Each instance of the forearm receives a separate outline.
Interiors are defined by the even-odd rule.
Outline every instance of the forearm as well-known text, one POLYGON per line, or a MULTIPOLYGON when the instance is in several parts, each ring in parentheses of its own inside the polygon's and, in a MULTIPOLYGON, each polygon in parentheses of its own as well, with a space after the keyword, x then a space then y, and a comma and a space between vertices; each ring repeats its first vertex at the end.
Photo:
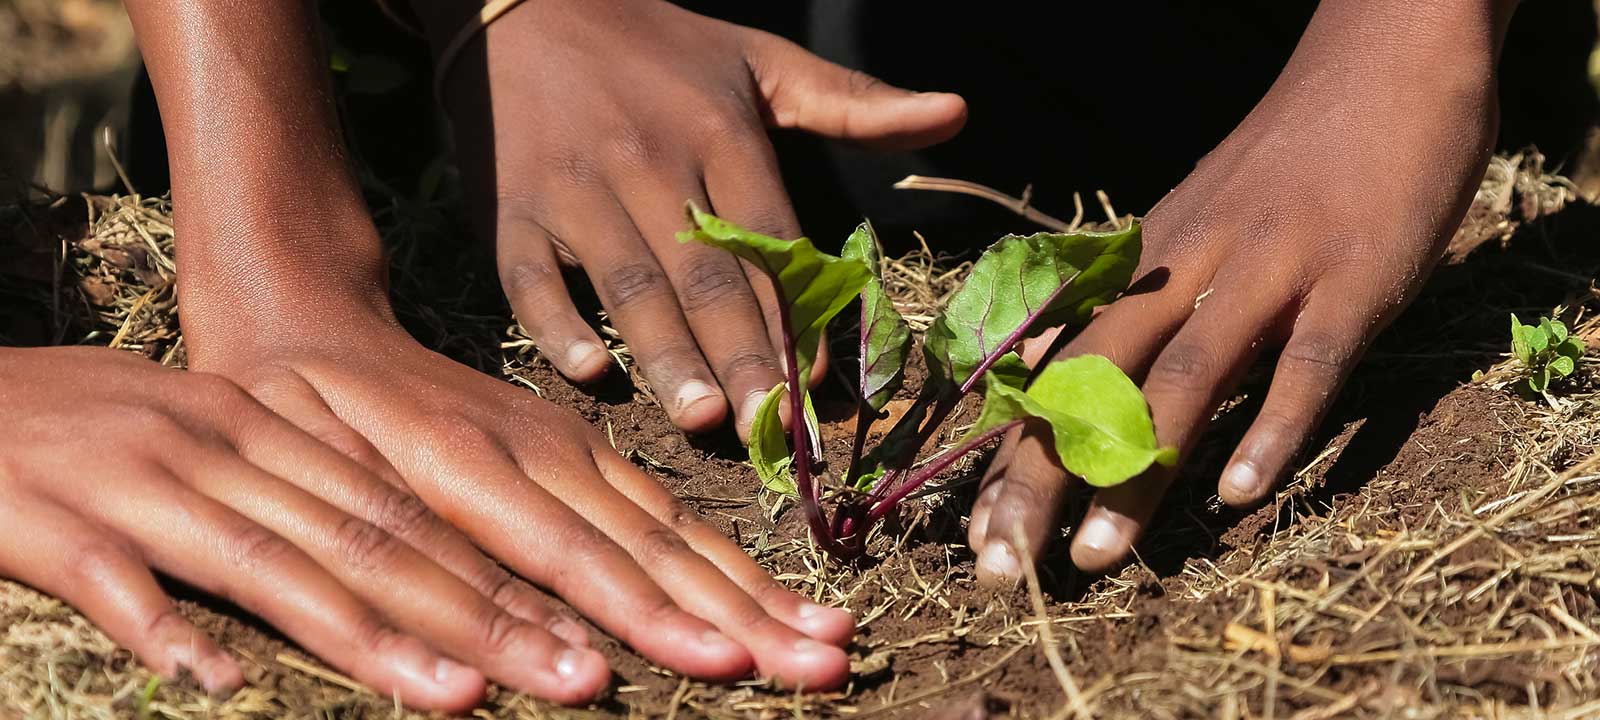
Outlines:
POLYGON ((1491 80, 1509 20, 1519 0, 1419 0, 1410 3, 1387 0, 1345 0, 1321 3, 1298 46, 1287 74, 1343 74, 1351 84, 1373 79, 1418 81, 1440 91, 1470 90, 1472 85, 1491 80))
POLYGON ((128 0, 128 6, 156 94, 169 147, 185 327, 192 339, 270 331, 271 318, 290 312, 303 313, 350 303, 385 304, 383 252, 345 155, 312 3, 302 0, 128 0))

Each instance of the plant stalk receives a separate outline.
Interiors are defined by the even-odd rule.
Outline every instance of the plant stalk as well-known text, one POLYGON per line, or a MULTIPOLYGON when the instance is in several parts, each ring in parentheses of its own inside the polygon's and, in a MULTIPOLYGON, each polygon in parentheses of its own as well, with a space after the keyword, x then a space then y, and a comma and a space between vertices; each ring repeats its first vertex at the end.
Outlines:
POLYGON ((1023 420, 1019 419, 992 428, 958 447, 937 456, 891 493, 872 507, 863 523, 864 527, 869 527, 880 520, 903 500, 956 461, 1009 431, 1023 424, 1023 420))
MULTIPOLYGON (((786 368, 786 379, 791 407, 791 441, 795 455, 796 485, 808 523, 819 544, 830 554, 836 554, 837 545, 821 506, 821 493, 811 474, 812 457, 808 423, 805 416, 803 387, 800 383, 797 354, 790 319, 787 312, 780 313, 786 368)), ((773 277, 775 286, 782 288, 776 281, 776 275, 768 273, 773 277)))

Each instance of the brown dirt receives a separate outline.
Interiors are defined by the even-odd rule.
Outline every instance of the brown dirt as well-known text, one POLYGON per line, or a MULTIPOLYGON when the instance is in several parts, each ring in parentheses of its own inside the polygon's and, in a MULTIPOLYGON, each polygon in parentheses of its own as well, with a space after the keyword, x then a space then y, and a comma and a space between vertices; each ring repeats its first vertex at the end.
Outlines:
MULTIPOLYGON (((1507 716, 1511 711, 1568 709, 1578 718, 1599 694, 1592 642, 1600 645, 1600 539, 1591 534, 1600 510, 1592 469, 1571 470, 1600 446, 1593 363, 1566 392, 1567 406, 1554 410, 1471 380, 1472 372, 1504 365, 1506 311, 1531 315, 1561 304, 1591 338, 1600 337, 1592 282, 1600 257, 1591 240, 1600 210, 1575 203, 1528 157, 1492 173, 1468 223, 1422 297, 1371 350, 1299 473, 1270 505, 1248 513, 1223 509, 1213 494, 1217 472, 1257 406, 1267 379, 1259 369, 1224 409, 1159 516, 1138 563, 1109 578, 1084 577, 1052 551, 1042 571, 1049 618, 1035 616, 1025 589, 997 593, 976 586, 962 528, 975 484, 927 498, 875 540, 873 558, 851 566, 828 562, 811 547, 792 503, 757 488, 732 436, 687 439, 623 372, 597 388, 575 388, 553 372, 513 328, 497 353, 482 342, 507 323, 499 306, 408 304, 402 313, 425 341, 575 410, 612 437, 618 450, 657 476, 797 590, 856 612, 863 628, 851 650, 857 674, 846 692, 798 694, 754 680, 727 688, 687 682, 606 641, 618 684, 596 708, 565 710, 497 692, 477 715, 496 718, 595 717, 1065 717, 1063 688, 1042 650, 1038 627, 1048 621, 1087 704, 1102 717, 1386 717, 1406 708, 1416 717, 1507 716)), ((14 584, 0 583, 0 704, 32 717, 115 717, 137 715, 148 674, 68 608, 14 584)), ((161 686, 146 709, 157 717, 368 718, 403 716, 390 702, 349 688, 238 610, 179 588, 186 611, 243 658, 251 686, 225 702, 205 698, 184 682, 161 686)), ((109 340, 169 362, 182 362, 169 319, 127 305, 164 282, 158 252, 126 268, 106 256, 107 239, 77 228, 61 284, 87 298, 100 278, 113 285, 84 323, 109 340)), ((851 425, 834 404, 821 408, 836 468, 851 425)), ((434 293, 401 262, 395 277, 404 298, 455 298, 459 293, 434 293)), ((48 292, 37 272, 13 283, 16 298, 48 292)), ((981 465, 973 462, 946 474, 945 482, 971 481, 981 465)), ((29 329, 0 329, 14 339, 29 329)))

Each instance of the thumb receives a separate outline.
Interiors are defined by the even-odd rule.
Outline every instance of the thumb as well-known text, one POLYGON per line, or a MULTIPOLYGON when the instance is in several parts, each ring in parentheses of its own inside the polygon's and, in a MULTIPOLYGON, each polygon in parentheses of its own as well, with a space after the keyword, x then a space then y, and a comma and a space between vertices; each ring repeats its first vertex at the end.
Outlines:
POLYGON ((921 148, 948 140, 963 128, 967 113, 965 101, 957 94, 937 92, 914 92, 889 85, 869 75, 831 63, 786 40, 770 34, 758 33, 747 47, 747 60, 765 101, 766 122, 773 127, 798 129, 830 138, 857 142, 883 150, 904 150, 921 148))

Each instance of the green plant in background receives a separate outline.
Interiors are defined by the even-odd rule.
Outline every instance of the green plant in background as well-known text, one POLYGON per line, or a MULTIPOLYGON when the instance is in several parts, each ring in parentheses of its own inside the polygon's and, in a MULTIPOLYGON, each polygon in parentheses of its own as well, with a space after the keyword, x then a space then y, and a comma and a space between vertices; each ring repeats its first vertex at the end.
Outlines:
POLYGON ((1021 342, 1053 326, 1087 324, 1095 307, 1112 301, 1128 286, 1142 249, 1139 225, 1110 232, 1042 233, 1002 238, 979 256, 968 278, 927 330, 922 353, 928 375, 914 404, 874 450, 864 448, 870 427, 901 387, 913 342, 910 329, 883 291, 880 280, 881 252, 871 225, 863 222, 849 238, 840 257, 822 253, 808 239, 782 240, 751 232, 689 206, 691 229, 678 237, 725 249, 752 263, 771 279, 781 300, 786 380, 773 388, 760 407, 751 429, 750 460, 766 488, 798 497, 813 535, 826 552, 842 558, 861 554, 870 529, 952 463, 1030 420, 1049 432, 1064 467, 1094 486, 1118 485, 1156 463, 1175 464, 1176 449, 1158 446, 1143 393, 1114 364, 1101 356, 1083 356, 1046 365, 1033 379, 1017 351, 1021 342), (841 487, 842 502, 830 520, 822 505, 822 449, 809 394, 800 379, 808 377, 826 324, 859 297, 860 319, 858 427, 841 487), (984 401, 977 421, 953 449, 919 461, 916 456, 963 398, 981 391, 984 401), (784 428, 783 401, 788 400, 789 426, 784 428))
POLYGON ((1519 387, 1534 394, 1545 395, 1551 382, 1571 376, 1586 348, 1581 340, 1570 335, 1568 329, 1561 321, 1542 316, 1536 325, 1525 325, 1513 314, 1511 318, 1512 354, 1521 365, 1525 375, 1518 383, 1519 387))

